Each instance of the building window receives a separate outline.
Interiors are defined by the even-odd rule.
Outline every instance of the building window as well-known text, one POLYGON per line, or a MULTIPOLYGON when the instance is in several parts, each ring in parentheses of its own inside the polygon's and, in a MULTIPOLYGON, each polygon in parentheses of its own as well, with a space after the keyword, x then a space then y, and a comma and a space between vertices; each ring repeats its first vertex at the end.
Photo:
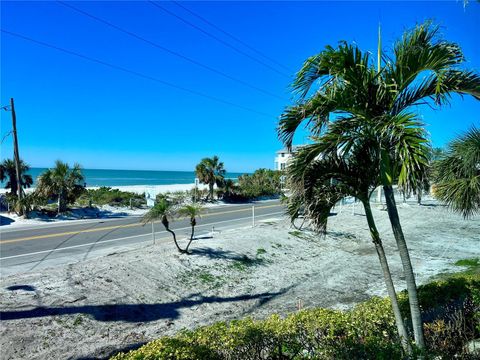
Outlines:
POLYGON ((284 170, 285 168, 285 163, 281 163, 280 165, 282 166, 280 166, 281 170, 284 170))

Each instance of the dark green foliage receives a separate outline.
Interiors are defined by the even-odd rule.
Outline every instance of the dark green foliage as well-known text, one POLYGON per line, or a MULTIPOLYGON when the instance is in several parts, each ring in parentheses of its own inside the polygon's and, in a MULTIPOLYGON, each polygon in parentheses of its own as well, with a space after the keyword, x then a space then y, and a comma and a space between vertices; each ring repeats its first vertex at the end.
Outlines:
POLYGON ((109 187, 101 187, 97 189, 87 189, 78 200, 79 203, 83 205, 87 205, 91 202, 92 205, 96 205, 103 206, 101 205, 122 206, 130 206, 130 201, 133 207, 140 207, 146 203, 144 194, 138 194, 130 192, 121 191, 117 189, 113 189, 109 187))
POLYGON ((50 200, 54 200, 58 202, 58 214, 67 211, 67 205, 75 202, 82 194, 85 190, 83 182, 84 178, 79 164, 75 164, 71 169, 67 163, 57 160, 54 167, 43 172, 38 178, 38 182, 36 192, 39 196, 50 200))
POLYGON ((200 163, 196 165, 195 173, 201 183, 209 185, 209 197, 213 202, 214 192, 214 184, 218 187, 222 187, 224 183, 224 178, 226 171, 223 162, 220 162, 219 157, 215 155, 213 158, 203 158, 200 163))
POLYGON ((474 258, 470 259, 465 259, 459 260, 456 262, 455 263, 456 266, 464 266, 469 267, 475 269, 480 269, 480 259, 478 258, 474 258))
MULTIPOLYGON (((191 331, 183 331, 172 337, 163 337, 133 351, 116 355, 114 360, 135 359, 249 359, 404 359, 397 333, 389 299, 373 298, 349 311, 342 311, 318 308, 302 310, 282 318, 277 315, 258 321, 249 318, 228 323, 221 322, 191 331)), ((419 287, 419 297, 424 315, 429 317, 425 326, 427 350, 424 359, 470 359, 469 355, 464 353, 464 344, 469 340, 479 336, 480 293, 480 275, 473 276, 461 274, 456 274, 445 280, 438 281, 419 287), (456 307, 451 304, 462 305, 456 307)), ((399 299, 408 314, 408 297, 403 293, 399 299)))
MULTIPOLYGON (((14 160, 10 159, 5 159, 0 165, 0 181, 8 180, 5 186, 6 189, 10 189, 10 194, 17 196, 18 190, 18 186, 16 174, 16 168, 14 160)), ((31 175, 25 173, 30 169, 28 164, 27 164, 22 160, 20 160, 20 172, 21 182, 22 188, 30 188, 33 182, 31 175)))
POLYGON ((258 169, 252 174, 245 174, 239 177, 237 185, 230 184, 228 191, 226 191, 223 197, 227 202, 239 202, 257 199, 263 197, 268 197, 279 196, 281 193, 281 185, 280 178, 283 174, 281 172, 268 169, 258 169))
POLYGON ((441 159, 435 162, 434 170, 434 174, 436 182, 434 194, 439 199, 447 204, 451 209, 462 214, 465 218, 470 217, 480 212, 480 129, 473 126, 471 129, 450 143, 447 151, 441 159))

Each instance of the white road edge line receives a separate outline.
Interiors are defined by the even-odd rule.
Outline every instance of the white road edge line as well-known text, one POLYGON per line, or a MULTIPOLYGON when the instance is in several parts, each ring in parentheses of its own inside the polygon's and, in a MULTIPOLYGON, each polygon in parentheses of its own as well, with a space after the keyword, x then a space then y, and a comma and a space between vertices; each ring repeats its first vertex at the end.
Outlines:
MULTIPOLYGON (((1 257, 0 260, 12 259, 15 258, 35 255, 39 254, 48 253, 66 250, 88 246, 118 241, 146 236, 151 237, 151 233, 146 233, 148 234, 136 235, 127 237, 112 239, 96 242, 65 247, 54 249, 35 252, 5 257, 1 257)), ((251 216, 236 219, 220 221, 213 223, 198 225, 197 228, 207 226, 228 222, 243 220, 247 219, 251 219, 251 216)), ((270 213, 256 216, 256 218, 275 215, 284 214, 284 210, 280 212, 270 213)), ((178 228, 180 229, 174 229, 174 231, 179 231, 188 229, 192 229, 189 225, 188 227, 178 228)), ((159 232, 155 232, 155 234, 168 233, 165 231, 161 231, 159 232)))

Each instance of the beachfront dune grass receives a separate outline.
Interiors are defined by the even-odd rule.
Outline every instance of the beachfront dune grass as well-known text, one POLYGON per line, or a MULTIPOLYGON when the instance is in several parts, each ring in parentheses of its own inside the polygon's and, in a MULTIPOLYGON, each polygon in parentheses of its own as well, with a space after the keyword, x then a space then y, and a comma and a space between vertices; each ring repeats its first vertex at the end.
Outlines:
MULTIPOLYGON (((375 297, 347 311, 318 308, 300 310, 283 318, 277 315, 273 315, 263 320, 255 320, 251 318, 228 322, 220 322, 193 330, 184 330, 174 336, 164 337, 151 342, 136 350, 115 355, 113 360, 168 359, 378 359, 402 359, 404 355, 397 333, 389 299, 375 297)), ((423 315, 426 321, 424 327, 427 345, 426 358, 447 359, 455 358, 471 359, 476 355, 469 354, 467 343, 480 335, 480 274, 458 273, 419 287, 419 299, 423 315)), ((405 317, 409 323, 408 298, 406 292, 401 292, 398 298, 405 317)), ((415 352, 411 357, 415 358, 420 354, 415 352)), ((211 275, 204 279, 211 281, 211 275)))

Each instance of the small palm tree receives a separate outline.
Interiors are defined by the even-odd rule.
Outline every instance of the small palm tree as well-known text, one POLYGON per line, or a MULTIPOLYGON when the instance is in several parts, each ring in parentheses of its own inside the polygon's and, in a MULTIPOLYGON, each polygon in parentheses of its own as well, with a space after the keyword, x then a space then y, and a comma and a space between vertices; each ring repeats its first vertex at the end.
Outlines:
POLYGON ((55 167, 44 172, 38 178, 38 183, 36 191, 42 196, 46 198, 53 198, 57 200, 58 204, 58 214, 67 211, 67 204, 72 203, 79 197, 84 190, 83 184, 84 178, 82 174, 80 165, 76 164, 70 169, 69 165, 58 160, 55 163, 55 167))
POLYGON ((185 249, 185 252, 189 253, 188 252, 189 247, 194 238, 194 232, 196 224, 196 217, 200 218, 202 212, 203 212, 204 208, 198 204, 194 203, 195 204, 189 204, 184 206, 179 209, 178 210, 178 215, 188 217, 190 220, 191 229, 191 234, 190 239, 185 249))
POLYGON ((219 157, 215 155, 213 158, 203 158, 200 163, 196 167, 195 172, 201 183, 209 185, 209 197, 212 202, 214 198, 214 186, 215 184, 219 187, 223 186, 225 173, 226 173, 223 162, 219 162, 219 157))
POLYGON ((299 209, 304 207, 304 214, 318 232, 325 233, 328 219, 331 210, 339 201, 348 196, 352 196, 361 201, 364 207, 370 234, 376 250, 382 270, 388 294, 390 298, 399 336, 403 347, 406 353, 411 353, 408 334, 400 310, 393 281, 381 238, 376 226, 369 201, 371 194, 380 183, 379 175, 375 170, 378 165, 379 161, 375 142, 368 140, 357 142, 348 156, 344 157, 338 156, 339 149, 332 151, 328 143, 319 139, 318 143, 306 146, 296 155, 287 170, 288 182, 292 193, 287 202, 287 213, 290 217, 292 222, 299 216, 299 209))
POLYGON ((447 204, 453 210, 460 213, 466 218, 473 216, 480 212, 480 130, 474 126, 458 138, 454 140, 448 145, 448 149, 444 157, 437 161, 434 166, 436 185, 435 196, 439 199, 447 204))
MULTIPOLYGON (((14 160, 9 159, 5 159, 0 165, 0 181, 4 181, 8 178, 5 188, 10 190, 11 195, 17 196, 18 192, 18 185, 16 173, 16 168, 14 160)), ((21 188, 30 188, 33 183, 32 175, 26 174, 30 168, 23 160, 20 160, 20 166, 21 188)))
POLYGON ((174 231, 170 229, 169 224, 169 218, 175 217, 176 213, 175 206, 164 197, 160 197, 157 201, 153 207, 142 217, 142 222, 144 225, 150 222, 153 222, 160 219, 167 232, 168 232, 172 235, 175 245, 177 249, 180 253, 185 253, 185 250, 181 249, 177 242, 176 235, 174 231))

